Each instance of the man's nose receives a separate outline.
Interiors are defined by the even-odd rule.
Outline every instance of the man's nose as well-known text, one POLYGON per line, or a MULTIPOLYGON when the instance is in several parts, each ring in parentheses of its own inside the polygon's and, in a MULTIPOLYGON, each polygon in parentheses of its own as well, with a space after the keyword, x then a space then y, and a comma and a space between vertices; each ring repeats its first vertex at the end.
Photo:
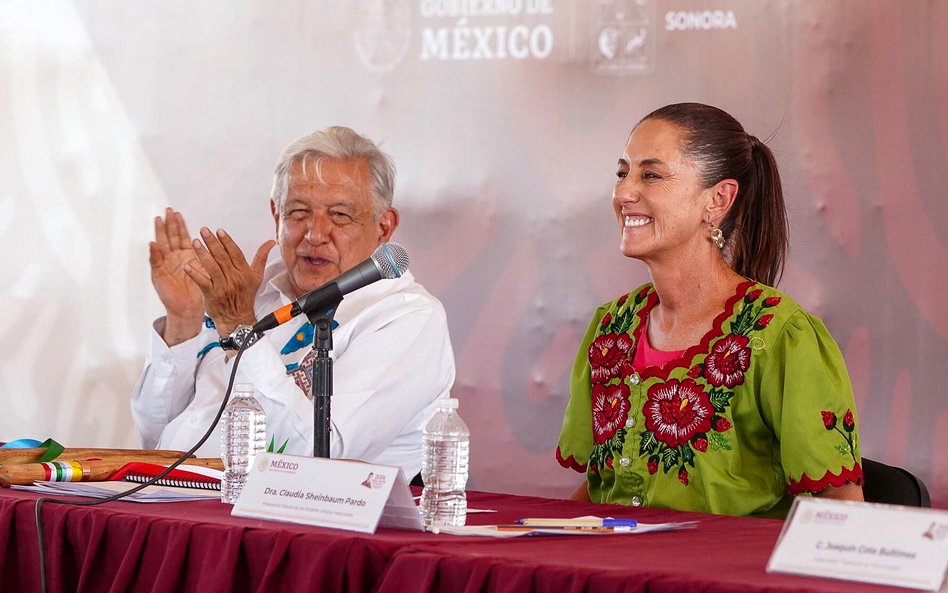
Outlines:
POLYGON ((327 216, 322 214, 317 213, 310 217, 307 227, 305 238, 310 244, 320 244, 328 240, 331 230, 331 222, 327 216))

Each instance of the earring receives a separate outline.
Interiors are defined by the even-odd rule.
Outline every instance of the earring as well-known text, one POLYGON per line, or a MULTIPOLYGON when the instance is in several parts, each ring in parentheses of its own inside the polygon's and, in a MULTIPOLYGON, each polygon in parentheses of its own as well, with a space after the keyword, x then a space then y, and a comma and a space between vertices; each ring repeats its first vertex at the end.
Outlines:
POLYGON ((710 219, 707 222, 710 231, 709 238, 718 248, 723 250, 725 243, 723 232, 720 228, 715 228, 713 224, 710 219))

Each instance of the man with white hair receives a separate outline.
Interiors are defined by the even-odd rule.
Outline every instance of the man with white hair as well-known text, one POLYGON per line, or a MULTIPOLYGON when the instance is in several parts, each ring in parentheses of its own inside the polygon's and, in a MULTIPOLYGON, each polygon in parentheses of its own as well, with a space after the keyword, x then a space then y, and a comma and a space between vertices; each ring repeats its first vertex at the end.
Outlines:
MULTIPOLYGON (((150 244, 151 279, 167 314, 155 322, 150 353, 131 400, 132 413, 143 447, 188 450, 203 436, 220 407, 233 363, 232 355, 258 319, 332 280, 370 257, 379 245, 388 241, 399 223, 399 213, 392 205, 395 171, 390 159, 371 141, 346 127, 333 127, 301 137, 283 151, 275 169, 270 203, 277 237, 262 244, 250 263, 226 231, 201 228, 199 240, 190 238, 182 214, 171 209, 155 220, 155 241, 150 244), (281 257, 267 265, 267 254, 278 242, 281 257)), ((330 456, 402 467, 409 480, 421 470, 421 430, 434 413, 437 400, 448 396, 456 373, 443 306, 406 272, 400 278, 376 282, 347 294, 335 312, 332 355, 334 360, 330 456)), ((267 417, 267 440, 286 454, 313 455, 313 407, 310 385, 314 329, 303 314, 272 330, 243 352, 235 381, 251 383, 267 417)), ((204 457, 220 455, 220 426, 197 452, 204 457)))

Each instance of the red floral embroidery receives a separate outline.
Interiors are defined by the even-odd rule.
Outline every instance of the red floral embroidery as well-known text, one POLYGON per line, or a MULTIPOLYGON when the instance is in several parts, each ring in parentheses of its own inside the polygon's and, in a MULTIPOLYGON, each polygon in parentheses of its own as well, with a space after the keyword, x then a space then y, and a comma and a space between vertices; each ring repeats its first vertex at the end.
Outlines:
MULTIPOLYGON (((645 421, 641 432, 636 431, 639 456, 647 458, 646 468, 649 474, 675 475, 685 488, 690 484, 689 468, 694 468, 701 455, 714 451, 731 452, 733 443, 725 433, 733 427, 727 415, 734 387, 745 383, 752 353, 749 344, 754 332, 767 328, 775 318, 765 310, 781 303, 779 295, 762 298, 764 290, 747 283, 741 287, 746 293, 734 297, 729 306, 744 304, 730 323, 729 333, 700 345, 708 354, 689 368, 684 380, 669 378, 667 373, 659 378, 661 382, 648 388, 641 410, 645 421)), ((632 365, 634 339, 632 326, 648 314, 641 308, 653 289, 649 284, 637 291, 618 298, 614 309, 601 319, 597 337, 590 345, 588 355, 591 369, 594 446, 588 464, 590 472, 612 470, 614 459, 629 453, 627 440, 632 434, 625 424, 631 412, 631 394, 629 386, 640 382, 627 380, 635 370, 632 365), (634 298, 634 306, 625 309, 629 298, 634 298)), ((641 378, 647 381, 652 377, 646 372, 641 378)), ((834 428, 839 423, 834 415, 834 428)), ((845 424, 836 429, 841 432, 845 424)))
POLYGON ((835 412, 826 410, 821 411, 821 415, 824 426, 828 432, 834 430, 841 436, 843 443, 837 446, 838 450, 843 454, 848 454, 857 463, 856 450, 857 433, 854 433, 855 427, 855 420, 851 409, 847 409, 843 416, 842 425, 843 431, 838 427, 838 417, 835 412))
POLYGON ((681 483, 686 486, 688 485, 688 474, 687 470, 683 466, 680 470, 678 474, 678 478, 681 483))
POLYGON ((610 333, 596 338, 589 348, 589 357, 591 368, 592 383, 605 383, 619 375, 623 362, 633 343, 632 339, 628 334, 617 335, 610 333))
POLYGON ((704 375, 712 386, 718 387, 725 385, 730 388, 743 383, 745 371, 749 368, 751 352, 748 347, 749 339, 743 335, 730 334, 716 343, 705 360, 705 366, 704 375))
POLYGON ((842 422, 844 430, 848 432, 852 432, 855 427, 855 423, 853 414, 851 410, 847 410, 842 422))
POLYGON ((655 474, 658 469, 658 463, 657 459, 649 459, 647 463, 647 467, 649 474, 655 474))
POLYGON ((711 429, 710 420, 714 412, 709 396, 705 391, 690 378, 680 382, 672 378, 667 383, 653 385, 647 393, 648 400, 643 409, 646 421, 646 428, 655 433, 655 437, 669 447, 676 447, 689 441, 696 433, 705 432, 711 429))
POLYGON ((620 377, 623 379, 627 379, 637 372, 633 364, 633 360, 631 358, 634 353, 630 351, 627 359, 623 361, 620 373, 620 377))
POLYGON ((629 386, 621 384, 605 386, 601 385, 594 385, 592 395, 593 423, 594 441, 598 444, 606 441, 613 437, 618 429, 625 424, 630 406, 628 399, 630 394, 629 386))

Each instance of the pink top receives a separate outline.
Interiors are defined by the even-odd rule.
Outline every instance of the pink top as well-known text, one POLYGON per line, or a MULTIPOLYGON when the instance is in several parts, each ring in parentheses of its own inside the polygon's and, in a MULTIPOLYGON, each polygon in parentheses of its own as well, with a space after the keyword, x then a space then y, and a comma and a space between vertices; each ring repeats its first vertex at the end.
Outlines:
POLYGON ((666 351, 653 349, 650 344, 648 339, 647 324, 641 334, 640 342, 636 350, 633 360, 633 368, 640 369, 656 366, 660 368, 673 361, 679 358, 684 354, 685 350, 673 351, 666 351))

